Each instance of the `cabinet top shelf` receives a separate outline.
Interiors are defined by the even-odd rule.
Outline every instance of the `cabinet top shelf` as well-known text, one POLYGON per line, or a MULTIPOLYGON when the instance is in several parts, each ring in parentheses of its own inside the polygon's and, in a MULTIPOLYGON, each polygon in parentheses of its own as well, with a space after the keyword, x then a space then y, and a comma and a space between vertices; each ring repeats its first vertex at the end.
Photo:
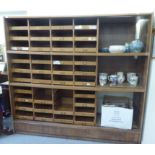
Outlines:
POLYGON ((134 12, 136 13, 130 13, 118 14, 114 13, 116 14, 106 14, 92 15, 76 15, 72 16, 68 15, 69 16, 65 15, 67 16, 29 16, 31 17, 25 16, 5 16, 6 20, 8 18, 14 18, 12 19, 16 18, 20 18, 19 19, 23 18, 28 19, 39 18, 37 19, 44 18, 77 18, 81 17, 79 18, 84 17, 88 18, 91 17, 117 17, 128 16, 126 17, 135 16, 143 16, 152 15, 153 13, 154 12, 149 12, 145 13, 141 12, 142 13, 138 13, 134 12))

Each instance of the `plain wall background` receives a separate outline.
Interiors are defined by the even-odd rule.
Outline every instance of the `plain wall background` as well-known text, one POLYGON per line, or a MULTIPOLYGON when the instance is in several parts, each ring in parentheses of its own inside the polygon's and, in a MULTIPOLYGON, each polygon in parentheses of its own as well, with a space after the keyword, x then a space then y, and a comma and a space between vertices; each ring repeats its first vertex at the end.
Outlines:
MULTIPOLYGON (((50 16, 81 15, 96 15, 109 14, 130 13, 152 12, 155 12, 155 1, 153 0, 39 0, 0 0, 0 12, 17 11, 26 11, 28 16, 50 16)), ((142 143, 155 143, 155 133, 154 135, 155 127, 155 94, 154 96, 155 88, 155 59, 151 61, 151 67, 148 96, 147 101, 144 130, 143 138, 142 143)))

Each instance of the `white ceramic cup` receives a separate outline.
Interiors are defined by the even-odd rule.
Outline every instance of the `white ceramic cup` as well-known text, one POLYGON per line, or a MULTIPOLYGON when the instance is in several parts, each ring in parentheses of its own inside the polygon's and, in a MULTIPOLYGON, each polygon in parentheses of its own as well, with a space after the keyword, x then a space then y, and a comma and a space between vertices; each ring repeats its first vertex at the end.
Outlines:
POLYGON ((136 76, 136 73, 132 72, 128 72, 130 73, 127 73, 127 81, 129 82, 130 81, 130 77, 135 76, 136 76))
POLYGON ((103 86, 107 84, 108 74, 106 73, 99 73, 99 80, 100 86, 103 86))
POLYGON ((132 86, 137 86, 139 77, 135 74, 137 73, 128 73, 127 75, 127 79, 128 83, 132 86))
POLYGON ((125 81, 125 77, 123 72, 117 72, 117 77, 118 75, 117 80, 118 85, 119 84, 121 84, 125 81))

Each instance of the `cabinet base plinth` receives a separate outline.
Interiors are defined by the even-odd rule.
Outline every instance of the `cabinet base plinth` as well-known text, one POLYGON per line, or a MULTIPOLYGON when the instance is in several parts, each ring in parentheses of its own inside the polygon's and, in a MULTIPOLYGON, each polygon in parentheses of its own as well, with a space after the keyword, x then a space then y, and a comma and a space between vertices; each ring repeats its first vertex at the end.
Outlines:
POLYGON ((115 143, 140 143, 141 139, 141 135, 139 129, 127 130, 120 129, 106 128, 92 126, 88 126, 72 125, 55 123, 51 123, 36 121, 16 120, 14 122, 15 131, 18 133, 34 134, 50 136, 67 137, 67 138, 91 140, 98 141, 111 141, 115 143))

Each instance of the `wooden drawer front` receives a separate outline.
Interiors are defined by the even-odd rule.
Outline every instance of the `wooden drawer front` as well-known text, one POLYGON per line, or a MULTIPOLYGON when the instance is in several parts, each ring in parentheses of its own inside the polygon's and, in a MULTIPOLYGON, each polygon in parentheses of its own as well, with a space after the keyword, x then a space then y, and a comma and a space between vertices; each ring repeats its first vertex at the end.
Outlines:
POLYGON ((8 30, 28 30, 28 26, 12 26, 8 28, 10 29, 8 30))
POLYGON ((95 48, 75 48, 75 52, 81 52, 79 53, 83 52, 92 53, 96 53, 97 51, 97 49, 95 48))
POLYGON ((90 122, 80 121, 74 121, 75 124, 79 125, 90 126, 94 126, 96 124, 94 122, 90 122))
POLYGON ((96 76, 96 73, 95 72, 91 72, 81 71, 75 71, 75 73, 74 71, 75 75, 79 76, 83 75, 84 76, 96 76))
POLYGON ((79 82, 76 81, 73 83, 77 86, 95 86, 97 84, 94 82, 79 82))
POLYGON ((75 65, 84 66, 82 65, 89 66, 96 66, 97 64, 98 63, 91 61, 93 62, 89 61, 75 61, 74 63, 75 65))
POLYGON ((76 25, 75 28, 75 30, 96 30, 97 29, 97 25, 76 25))
POLYGON ((53 80, 53 84, 60 85, 73 85, 75 83, 72 81, 65 81, 53 80))
POLYGON ((73 115, 73 112, 71 111, 59 111, 55 110, 54 113, 54 114, 65 115, 73 115))
POLYGON ((60 123, 73 124, 73 120, 61 119, 54 119, 54 122, 60 123))
POLYGON ((94 94, 75 94, 74 97, 77 98, 88 98, 95 99, 96 97, 96 95, 94 94))
POLYGON ((98 39, 95 37, 84 37, 80 36, 82 37, 75 37, 75 41, 96 41, 98 39))
POLYGON ((24 98, 15 97, 15 101, 18 102, 27 102, 32 103, 32 99, 24 98))
POLYGON ((13 46, 9 48, 12 50, 13 50, 17 51, 16 50, 20 52, 18 53, 23 52, 28 52, 29 48, 30 47, 22 47, 18 46, 20 47, 13 46))
POLYGON ((30 69, 24 69, 12 68, 12 70, 11 71, 15 73, 31 73, 30 69))
POLYGON ((30 116, 18 115, 16 113, 15 118, 20 119, 33 120, 33 116, 30 116))
POLYGON ((31 111, 32 113, 33 109, 33 108, 26 107, 16 106, 15 109, 18 110, 27 111, 31 111))
POLYGON ((50 47, 30 47, 30 50, 33 51, 40 52, 38 51, 49 52, 50 51, 50 47))
POLYGON ((77 103, 79 102, 75 103, 75 107, 90 107, 95 108, 95 104, 91 103, 77 103))
POLYGON ((31 79, 27 78, 12 78, 12 81, 17 82, 23 82, 30 83, 31 81, 31 79))
POLYGON ((51 109, 36 109, 35 107, 34 112, 45 113, 47 113, 52 114, 53 112, 53 110, 51 109))
POLYGON ((30 40, 33 41, 50 41, 50 37, 30 37, 30 40))
POLYGON ((30 64, 32 62, 30 60, 26 59, 12 59, 11 62, 12 63, 27 64, 30 64))
POLYGON ((23 94, 32 94, 32 90, 19 89, 15 89, 14 92, 14 93, 23 94))
POLYGON ((48 26, 30 26, 30 30, 50 30, 50 27, 48 26))
POLYGON ((58 75, 73 75, 73 71, 53 71, 53 74, 58 75))
POLYGON ((38 104, 45 104, 49 105, 53 104, 53 101, 51 100, 40 100, 34 99, 34 105, 35 103, 38 104))
POLYGON ((49 65, 53 62, 46 60, 32 60, 32 64, 49 64, 49 65))
POLYGON ((34 79, 33 77, 32 82, 32 83, 39 84, 52 84, 52 81, 50 80, 37 79, 34 79))
POLYGON ((27 41, 28 39, 28 37, 18 36, 13 36, 9 38, 10 40, 15 41, 27 41))
POLYGON ((64 26, 66 25, 62 26, 51 26, 52 30, 72 30, 73 28, 73 26, 71 25, 64 26))
POLYGON ((78 116, 82 116, 95 117, 95 113, 83 112, 75 112, 75 115, 78 116))
POLYGON ((75 63, 72 61, 64 61, 54 60, 53 63, 53 65, 73 65, 75 63))
POLYGON ((60 48, 52 47, 52 51, 55 52, 73 52, 73 48, 60 48))
POLYGON ((52 41, 73 41, 73 37, 52 37, 52 41))
POLYGON ((35 116, 35 118, 34 119, 38 121, 42 121, 53 122, 53 118, 48 118, 35 116))
POLYGON ((49 70, 34 70, 33 68, 32 73, 37 74, 51 74, 51 71, 49 70))

